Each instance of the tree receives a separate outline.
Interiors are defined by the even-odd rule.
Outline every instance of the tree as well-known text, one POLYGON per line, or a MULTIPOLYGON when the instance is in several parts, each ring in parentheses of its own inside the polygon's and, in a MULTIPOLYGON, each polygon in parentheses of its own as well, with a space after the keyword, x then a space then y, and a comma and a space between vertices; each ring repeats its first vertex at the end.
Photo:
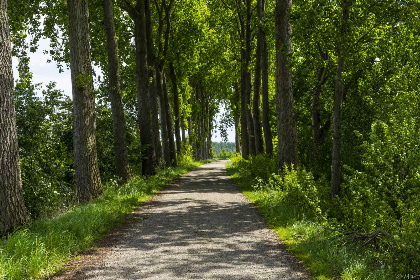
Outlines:
POLYGON ((21 175, 19 162, 18 143, 16 126, 14 100, 13 99, 13 89, 14 87, 11 54, 11 44, 8 17, 7 14, 7 0, 0 0, 0 96, 0 146, 1 144, 0 154, 0 236, 4 235, 9 232, 16 226, 20 225, 26 222, 27 218, 27 214, 23 199, 21 175))
POLYGON ((144 158, 142 165, 143 175, 150 175, 156 173, 156 161, 155 148, 153 144, 152 129, 152 114, 157 112, 151 112, 151 105, 149 90, 149 77, 147 59, 147 47, 146 24, 145 0, 137 0, 136 11, 134 14, 135 28, 136 54, 136 80, 137 88, 138 118, 140 129, 140 134, 142 145, 145 149, 144 158))
MULTIPOLYGON (((262 81, 262 122, 264 134, 265 142, 265 150, 268 155, 272 155, 273 151, 272 134, 269 119, 269 80, 269 71, 268 50, 266 38, 266 33, 264 27, 259 26, 258 31, 258 39, 261 45, 261 59, 262 81)), ((258 0, 257 7, 258 17, 260 21, 260 25, 264 25, 266 21, 264 16, 265 12, 265 8, 266 0, 258 0)))
POLYGON ((126 124, 124 118, 120 85, 120 76, 118 52, 118 47, 114 24, 113 0, 103 0, 104 20, 107 42, 108 64, 109 91, 113 120, 113 125, 114 143, 116 175, 120 178, 119 183, 126 183, 130 178, 130 173, 128 161, 126 134, 126 124))
POLYGON ((75 182, 77 194, 79 202, 86 202, 99 196, 102 192, 97 156, 95 129, 96 131, 95 110, 95 94, 93 85, 92 70, 90 54, 88 7, 88 0, 67 0, 67 4, 69 20, 70 65, 71 69, 74 121, 74 156, 75 182))
MULTIPOLYGON (((255 137, 255 141, 256 155, 264 152, 264 146, 262 134, 262 130, 260 118, 260 101, 261 79, 261 74, 262 58, 263 48, 265 43, 265 39, 260 22, 258 29, 257 46, 255 56, 256 56, 255 63, 254 86, 253 109, 254 133, 255 137)), ((262 0, 257 1, 257 7, 258 17, 262 22, 263 16, 263 9, 262 5, 264 5, 262 0)))
POLYGON ((342 106, 344 90, 343 77, 345 57, 344 56, 345 53, 346 39, 348 32, 348 25, 350 8, 352 0, 342 0, 342 15, 340 33, 340 37, 337 60, 337 64, 335 82, 334 100, 333 119, 333 142, 332 157, 331 180, 331 196, 333 197, 339 194, 341 181, 341 155, 342 135, 341 131, 342 121, 342 106))
POLYGON ((285 165, 297 164, 297 132, 294 111, 293 100, 292 77, 291 68, 288 57, 291 51, 292 46, 290 38, 291 29, 291 25, 289 21, 288 14, 292 5, 291 0, 277 0, 276 5, 276 12, 275 16, 276 20, 276 87, 277 109, 278 142, 279 158, 279 166, 281 169, 285 165))
POLYGON ((178 155, 181 151, 181 145, 180 124, 180 120, 179 99, 179 95, 178 88, 177 79, 173 63, 171 61, 169 64, 169 73, 171 78, 174 102, 174 106, 175 124, 175 128, 176 146, 178 155))

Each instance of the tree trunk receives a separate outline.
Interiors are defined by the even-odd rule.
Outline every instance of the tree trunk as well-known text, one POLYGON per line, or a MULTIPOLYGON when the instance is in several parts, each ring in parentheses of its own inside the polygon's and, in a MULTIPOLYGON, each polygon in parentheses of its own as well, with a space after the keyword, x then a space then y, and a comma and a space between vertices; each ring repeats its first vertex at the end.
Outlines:
POLYGON ((210 109, 210 98, 207 98, 206 106, 207 116, 206 122, 207 126, 207 159, 213 158, 212 157, 212 142, 211 138, 212 134, 212 113, 210 109))
POLYGON ((142 175, 151 175, 156 173, 156 161, 152 131, 152 119, 151 104, 149 94, 149 77, 147 61, 147 48, 146 25, 145 4, 144 0, 137 0, 137 4, 136 9, 137 13, 135 17, 135 33, 136 55, 136 76, 137 96, 138 118, 140 133, 140 137, 142 148, 144 151, 142 165, 142 175))
POLYGON ((238 85, 236 82, 234 85, 234 97, 235 97, 234 101, 235 105, 234 107, 235 109, 233 113, 234 113, 235 127, 235 143, 236 153, 241 153, 241 145, 240 141, 241 137, 240 124, 240 117, 241 113, 240 106, 240 94, 239 90, 238 85))
POLYGON ((151 108, 152 124, 152 128, 151 128, 156 159, 156 163, 159 165, 163 161, 163 157, 160 133, 159 127, 158 108, 158 99, 156 78, 156 74, 153 66, 156 66, 155 59, 153 37, 153 26, 151 18, 151 13, 150 0, 145 0, 146 27, 147 47, 147 58, 149 69, 149 78, 151 82, 149 85, 149 93, 151 108))
POLYGON ((335 84, 333 114, 333 142, 332 157, 331 180, 331 197, 339 196, 341 181, 341 153, 342 135, 341 131, 342 121, 342 106, 344 89, 342 73, 344 72, 344 59, 343 55, 348 29, 348 25, 350 6, 350 0, 343 0, 342 5, 342 9, 341 38, 341 44, 337 58, 337 66, 335 84))
MULTIPOLYGON (((262 123, 264 132, 265 144, 266 149, 265 150, 267 154, 271 156, 273 153, 273 148, 271 128, 269 120, 270 119, 269 104, 269 95, 268 72, 268 51, 266 39, 266 34, 263 28, 260 29, 261 33, 261 52, 262 84, 262 123)), ((259 17, 261 21, 265 21, 264 19, 265 1, 261 0, 259 13, 259 17)))
POLYGON ((180 154, 181 152, 181 143, 180 126, 180 122, 179 101, 179 95, 177 83, 177 80, 174 67, 172 62, 170 62, 169 65, 169 71, 172 82, 172 86, 174 95, 174 104, 175 124, 175 129, 176 147, 177 153, 180 154))
POLYGON ((75 182, 77 194, 79 202, 86 202, 99 196, 102 192, 101 182, 98 165, 95 132, 96 128, 95 113, 95 101, 90 53, 88 9, 88 0, 67 0, 69 24, 70 61, 72 84, 74 128, 74 156, 75 182))
POLYGON ((173 123, 171 109, 169 101, 168 92, 165 73, 164 75, 163 73, 163 92, 165 104, 165 110, 167 123, 168 139, 169 146, 170 152, 170 161, 172 166, 177 166, 177 156, 175 144, 174 139, 173 123))
POLYGON ((0 0, 0 109, 0 199, 0 237, 12 231, 15 226, 24 224, 27 220, 27 213, 24 202, 19 158, 18 140, 16 126, 14 99, 14 86, 12 65, 11 42, 7 11, 7 0, 0 0))
POLYGON ((162 142, 163 158, 167 167, 171 166, 171 158, 170 153, 169 140, 167 118, 165 100, 164 96, 163 83, 163 73, 159 66, 157 66, 156 69, 156 87, 159 98, 160 110, 159 109, 160 114, 161 130, 162 142))
MULTIPOLYGON (((326 133, 330 126, 330 122, 329 119, 325 125, 321 125, 320 104, 320 99, 322 91, 322 87, 327 80, 328 75, 327 74, 328 70, 326 66, 323 66, 318 69, 317 77, 317 81, 315 86, 313 90, 313 96, 311 112, 312 126, 313 141, 314 149, 317 150, 320 145, 324 142, 326 133)), ((328 60, 328 53, 323 52, 320 44, 318 44, 320 55, 324 61, 328 60)))
MULTIPOLYGON (((193 145, 193 135, 192 120, 192 116, 193 112, 191 112, 191 115, 187 117, 188 127, 188 142, 191 147, 195 147, 193 145)), ((191 97, 188 101, 189 106, 191 106, 191 97)))
POLYGON ((291 27, 288 17, 288 13, 291 8, 291 0, 277 0, 276 13, 275 17, 276 19, 276 77, 277 115, 278 134, 279 166, 281 169, 285 165, 289 166, 292 164, 297 165, 297 133, 293 103, 292 78, 292 73, 289 64, 288 57, 291 51, 292 44, 290 39, 291 27))
POLYGON ((242 43, 241 50, 241 106, 241 140, 242 156, 244 159, 248 159, 249 153, 249 140, 247 120, 247 96, 246 86, 247 88, 246 79, 246 73, 245 52, 244 35, 243 37, 244 31, 244 27, 242 24, 241 29, 241 45, 242 43))
POLYGON ((185 124, 183 119, 181 122, 181 127, 182 143, 184 143, 185 144, 187 140, 186 141, 186 137, 185 124))
POLYGON ((251 0, 246 0, 246 5, 247 9, 245 31, 245 70, 246 88, 245 86, 246 92, 246 101, 247 107, 246 105, 247 115, 247 123, 249 138, 249 154, 254 155, 256 154, 256 144, 254 129, 254 124, 253 117, 251 111, 251 103, 252 81, 252 77, 250 68, 251 60, 251 39, 252 41, 251 26, 252 15, 251 4, 251 0))
MULTIPOLYGON (((262 135, 262 131, 260 117, 260 99, 261 77, 261 51, 262 41, 261 26, 258 29, 258 34, 256 54, 255 70, 254 77, 254 87, 253 110, 254 131, 255 139, 255 148, 256 154, 263 153, 264 149, 264 145, 262 135)), ((258 5, 260 5, 260 1, 258 1, 258 5)))
POLYGON ((108 65, 109 90, 113 123, 114 145, 115 158, 114 159, 116 170, 116 174, 121 184, 126 183, 130 178, 130 171, 128 159, 126 136, 126 125, 124 115, 120 85, 120 76, 118 52, 118 47, 114 25, 113 0, 103 0, 104 20, 107 43, 108 65))

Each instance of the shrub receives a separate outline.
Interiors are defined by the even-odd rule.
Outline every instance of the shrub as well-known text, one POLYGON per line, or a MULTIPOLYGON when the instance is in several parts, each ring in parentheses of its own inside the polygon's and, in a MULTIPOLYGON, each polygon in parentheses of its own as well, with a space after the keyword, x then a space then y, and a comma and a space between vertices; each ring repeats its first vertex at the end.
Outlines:
POLYGON ((254 156, 250 156, 249 158, 248 165, 250 176, 253 178, 261 178, 263 181, 268 182, 269 177, 274 173, 278 173, 279 171, 276 159, 272 158, 267 155, 258 155, 254 156))
POLYGON ((273 174, 271 175, 268 181, 268 187, 275 190, 282 201, 292 204, 299 210, 300 214, 308 217, 317 219, 322 218, 322 216, 319 187, 317 182, 315 182, 312 174, 301 168, 296 169, 294 168, 289 169, 287 167, 281 175, 273 174))

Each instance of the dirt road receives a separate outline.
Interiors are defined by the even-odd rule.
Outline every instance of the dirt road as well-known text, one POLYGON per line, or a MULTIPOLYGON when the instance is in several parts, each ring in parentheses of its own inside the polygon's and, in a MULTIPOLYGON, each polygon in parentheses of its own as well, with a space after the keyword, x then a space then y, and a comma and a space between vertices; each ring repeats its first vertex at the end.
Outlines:
POLYGON ((177 180, 148 204, 139 208, 131 222, 117 233, 109 244, 95 252, 82 257, 61 279, 189 279, 242 279, 246 280, 263 279, 307 279, 302 269, 279 242, 277 236, 268 228, 258 212, 241 193, 224 169, 225 161, 219 161, 205 165, 177 180))

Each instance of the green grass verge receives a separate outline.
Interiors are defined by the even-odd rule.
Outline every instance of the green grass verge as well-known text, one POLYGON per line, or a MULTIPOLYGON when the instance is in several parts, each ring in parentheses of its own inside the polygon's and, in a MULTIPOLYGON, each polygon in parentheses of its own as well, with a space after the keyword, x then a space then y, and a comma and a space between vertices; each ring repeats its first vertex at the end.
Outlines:
POLYGON ((118 224, 122 223, 127 215, 136 207, 156 194, 173 179, 179 177, 205 163, 211 161, 201 161, 192 163, 181 167, 164 169, 155 175, 145 179, 141 177, 134 178, 131 182, 121 187, 111 184, 106 185, 102 196, 91 203, 79 206, 70 211, 52 219, 36 221, 24 228, 18 230, 1 240, 0 247, 0 279, 43 279, 59 271, 70 258, 92 246, 93 242, 102 237, 118 224))
POLYGON ((378 258, 372 254, 368 254, 363 250, 344 243, 335 232, 326 230, 328 227, 328 221, 319 222, 308 219, 298 211, 296 207, 284 201, 278 200, 273 193, 253 189, 250 183, 250 178, 241 177, 238 169, 233 167, 229 161, 226 165, 229 174, 236 182, 246 196, 256 205, 268 224, 278 235, 284 242, 290 251, 303 262, 313 276, 317 279, 325 280, 330 279, 395 279, 395 275, 393 276, 389 274, 389 269, 383 266, 378 258))

